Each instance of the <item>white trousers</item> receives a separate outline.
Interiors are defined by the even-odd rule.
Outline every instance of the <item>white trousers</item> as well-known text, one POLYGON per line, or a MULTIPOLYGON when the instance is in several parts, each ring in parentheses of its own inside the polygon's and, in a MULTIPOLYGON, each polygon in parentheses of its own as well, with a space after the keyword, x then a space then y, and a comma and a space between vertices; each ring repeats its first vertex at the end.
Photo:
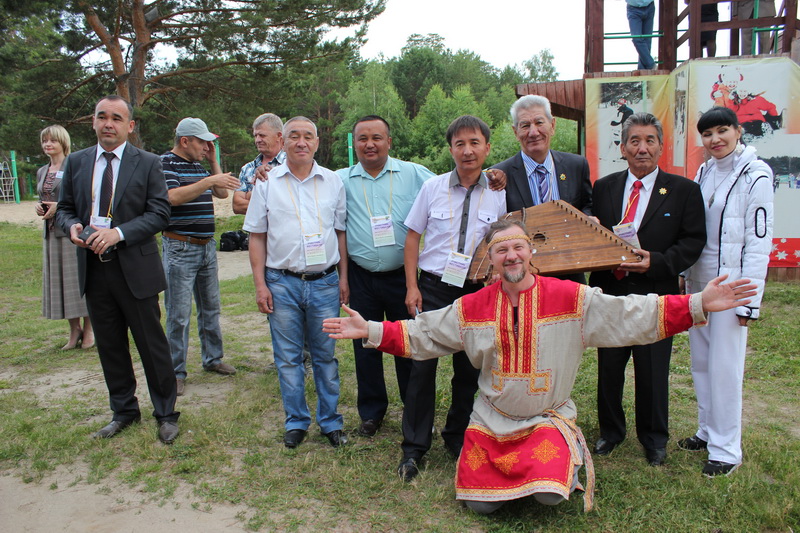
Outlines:
POLYGON ((698 437, 708 442, 708 459, 733 464, 740 464, 742 460, 741 438, 742 430, 742 394, 746 344, 748 328, 740 326, 735 311, 731 309, 723 312, 710 313, 707 327, 691 328, 689 333, 691 352, 691 368, 698 405, 698 437))

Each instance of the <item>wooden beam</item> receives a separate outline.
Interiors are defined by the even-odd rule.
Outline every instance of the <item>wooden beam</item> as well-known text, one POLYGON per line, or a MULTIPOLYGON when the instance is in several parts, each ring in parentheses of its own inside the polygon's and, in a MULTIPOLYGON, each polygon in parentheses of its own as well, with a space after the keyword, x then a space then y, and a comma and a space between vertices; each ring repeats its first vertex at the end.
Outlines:
POLYGON ((584 71, 587 73, 600 72, 604 71, 604 5, 603 0, 586 0, 585 22, 587 30, 585 44, 585 67, 584 71))
POLYGON ((659 3, 659 28, 662 35, 658 40, 659 59, 660 63, 659 68, 669 70, 675 69, 677 61, 677 50, 675 44, 677 37, 677 0, 662 0, 659 3))

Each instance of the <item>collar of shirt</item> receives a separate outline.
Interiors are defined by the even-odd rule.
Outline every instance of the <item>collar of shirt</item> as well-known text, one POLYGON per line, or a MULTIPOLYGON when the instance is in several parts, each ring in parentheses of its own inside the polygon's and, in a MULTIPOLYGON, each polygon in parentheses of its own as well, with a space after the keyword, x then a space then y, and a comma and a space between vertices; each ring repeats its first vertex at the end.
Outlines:
MULTIPOLYGON (((648 193, 652 191, 657 174, 660 168, 656 167, 654 171, 648 174, 641 179, 642 185, 642 189, 648 193)), ((628 197, 633 188, 633 183, 638 179, 628 170, 627 178, 625 186, 625 196, 628 197)))
MULTIPOLYGON (((111 152, 116 155, 117 160, 121 161, 123 154, 127 144, 127 140, 120 145, 111 152)), ((98 143, 97 150, 95 158, 95 162, 99 161, 103 156, 102 154, 106 152, 105 148, 104 150, 98 143)))
MULTIPOLYGON (((449 181, 448 180, 449 187, 454 187, 460 184, 459 177, 457 172, 458 171, 454 169, 450 174, 449 181)), ((481 186, 485 189, 488 189, 488 181, 486 177, 485 173, 481 172, 477 184, 481 186)))
MULTIPOLYGON (((285 152, 281 151, 267 163, 277 166, 285 162, 285 152)), ((264 160, 264 155, 260 153, 251 163, 255 169, 256 168, 262 165, 264 160)))
MULTIPOLYGON (((540 164, 535 161, 522 151, 521 153, 527 176, 529 179, 536 169, 540 164)), ((553 159, 550 150, 542 164, 548 172, 549 176, 553 176, 555 172, 553 159)))
POLYGON ((374 178, 365 170, 360 162, 350 168, 347 177, 348 179, 358 177, 378 180, 388 173, 398 172, 394 158, 388 157, 387 161, 380 173, 374 178))
MULTIPOLYGON (((302 183, 309 181, 309 178, 318 177, 324 181, 326 178, 325 174, 321 172, 318 163, 314 160, 312 167, 307 177, 303 180, 301 180, 293 174, 289 167, 287 162, 285 161, 281 164, 270 171, 270 178, 275 177, 291 177, 302 183)), ((338 177, 334 173, 330 173, 334 176, 338 177)))

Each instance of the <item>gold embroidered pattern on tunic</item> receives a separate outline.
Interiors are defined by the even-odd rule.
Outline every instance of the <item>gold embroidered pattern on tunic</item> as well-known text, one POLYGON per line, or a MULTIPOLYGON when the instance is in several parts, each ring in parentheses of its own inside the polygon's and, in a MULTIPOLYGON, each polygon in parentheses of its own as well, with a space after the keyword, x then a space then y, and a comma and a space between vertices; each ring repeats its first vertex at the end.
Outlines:
POLYGON ((544 440, 539 443, 533 451, 532 458, 537 460, 543 464, 547 463, 551 460, 558 457, 558 448, 549 440, 544 440))
POLYGON ((474 471, 476 470, 485 464, 488 464, 488 452, 477 444, 473 448, 468 451, 466 457, 466 462, 469 467, 474 471))
POLYGON ((408 358, 412 358, 411 349, 409 336, 408 332, 407 321, 403 320, 404 321, 400 321, 400 325, 402 337, 402 353, 401 357, 408 358))
POLYGON ((494 465, 502 472, 507 475, 510 473, 514 465, 519 462, 518 456, 520 452, 516 451, 505 455, 498 458, 493 461, 494 465))
POLYGON ((662 339, 667 337, 667 327, 666 323, 667 319, 666 314, 666 298, 662 296, 658 298, 658 324, 659 338, 662 339))

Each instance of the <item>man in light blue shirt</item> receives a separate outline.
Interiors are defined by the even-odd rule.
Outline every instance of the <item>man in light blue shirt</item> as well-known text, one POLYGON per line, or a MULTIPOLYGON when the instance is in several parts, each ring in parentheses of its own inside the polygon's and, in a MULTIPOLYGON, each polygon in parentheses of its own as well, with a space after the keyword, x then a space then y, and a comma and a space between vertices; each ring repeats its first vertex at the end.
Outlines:
MULTIPOLYGON (((353 130, 355 150, 359 162, 355 165, 337 172, 342 179, 346 193, 347 225, 347 248, 349 259, 350 306, 372 320, 399 320, 409 318, 404 304, 406 287, 403 263, 404 247, 407 231, 404 221, 422 185, 433 173, 421 165, 388 157, 392 141, 389 124, 378 115, 369 115, 357 120, 353 130)), ((388 399, 384 377, 382 352, 372 349, 364 348, 359 340, 354 342, 354 349, 358 390, 357 407, 362 421, 358 432, 365 436, 373 436, 381 425, 388 406, 388 399)), ((401 398, 404 402, 411 368, 411 360, 395 357, 395 368, 401 398)))

